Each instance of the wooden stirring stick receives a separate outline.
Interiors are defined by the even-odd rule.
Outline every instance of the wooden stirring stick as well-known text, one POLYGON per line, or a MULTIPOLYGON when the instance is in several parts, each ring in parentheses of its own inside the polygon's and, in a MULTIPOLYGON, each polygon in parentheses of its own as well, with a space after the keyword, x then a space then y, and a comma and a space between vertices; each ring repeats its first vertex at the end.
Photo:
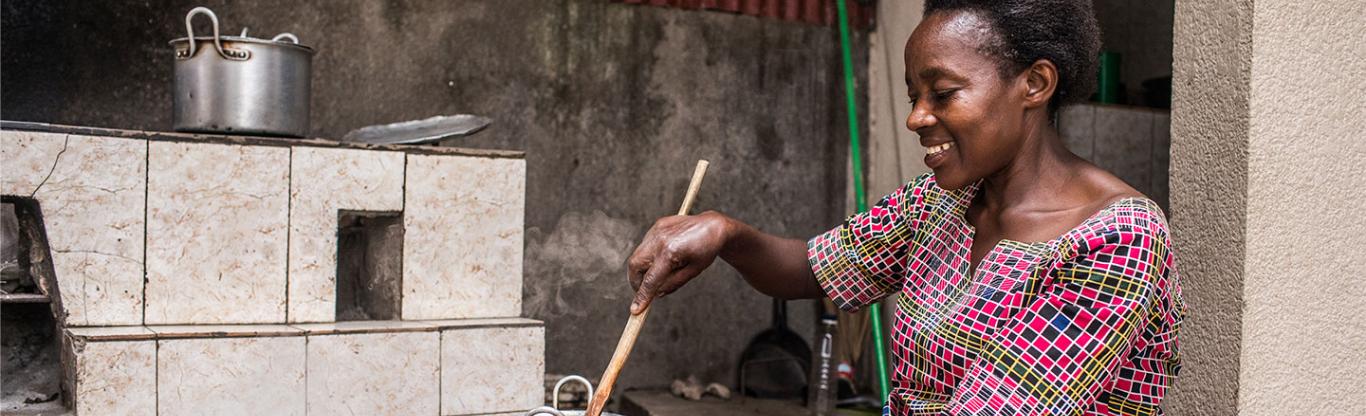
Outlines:
MULTIPOLYGON (((587 409, 585 416, 600 416, 603 409, 612 391, 615 382, 633 347, 650 309, 648 306, 638 314, 630 316, 613 356, 587 409)), ((697 164, 678 215, 687 215, 694 202, 709 163, 705 160, 699 160, 697 164)))

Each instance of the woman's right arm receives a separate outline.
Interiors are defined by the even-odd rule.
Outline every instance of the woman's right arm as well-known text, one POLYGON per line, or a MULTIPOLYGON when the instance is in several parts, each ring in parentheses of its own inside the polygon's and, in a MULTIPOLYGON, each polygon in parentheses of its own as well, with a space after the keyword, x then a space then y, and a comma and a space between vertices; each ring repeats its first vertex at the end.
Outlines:
POLYGON ((933 184, 933 176, 927 172, 883 198, 869 210, 850 217, 842 224, 807 241, 783 238, 768 234, 719 213, 711 211, 693 216, 674 216, 658 219, 629 260, 628 277, 636 292, 631 311, 636 315, 655 298, 673 292, 699 274, 718 257, 735 267, 752 287, 771 296, 788 299, 829 297, 844 310, 857 310, 903 288, 908 272, 907 262, 927 192, 937 192, 944 201, 943 191, 933 184))
POLYGON ((808 262, 806 241, 779 237, 764 233, 753 227, 714 211, 692 216, 672 216, 659 219, 649 231, 628 262, 628 277, 636 292, 631 309, 632 314, 639 314, 655 298, 670 294, 698 275, 718 257, 737 269, 751 286, 765 294, 783 299, 818 298, 824 295, 808 262))

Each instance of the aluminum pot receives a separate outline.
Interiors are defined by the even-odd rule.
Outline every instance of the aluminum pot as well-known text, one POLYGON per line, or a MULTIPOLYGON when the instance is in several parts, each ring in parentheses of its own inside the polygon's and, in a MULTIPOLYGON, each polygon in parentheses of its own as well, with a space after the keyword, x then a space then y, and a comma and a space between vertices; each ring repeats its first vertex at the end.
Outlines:
POLYGON ((187 37, 170 41, 175 51, 173 98, 173 123, 175 131, 299 137, 305 136, 309 129, 311 62, 315 50, 300 44, 296 36, 285 32, 269 40, 247 37, 244 29, 241 36, 220 36, 218 18, 206 7, 196 7, 187 14, 185 19, 187 37), (213 36, 195 36, 191 23, 194 17, 202 14, 210 18, 213 30, 213 36))

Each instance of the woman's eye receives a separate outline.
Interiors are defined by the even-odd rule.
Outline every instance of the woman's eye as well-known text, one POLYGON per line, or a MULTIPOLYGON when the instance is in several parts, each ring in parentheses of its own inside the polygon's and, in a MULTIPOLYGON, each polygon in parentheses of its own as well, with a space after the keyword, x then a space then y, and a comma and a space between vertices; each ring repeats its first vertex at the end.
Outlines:
POLYGON ((936 100, 943 101, 951 98, 957 90, 955 89, 946 90, 936 91, 935 94, 936 100))

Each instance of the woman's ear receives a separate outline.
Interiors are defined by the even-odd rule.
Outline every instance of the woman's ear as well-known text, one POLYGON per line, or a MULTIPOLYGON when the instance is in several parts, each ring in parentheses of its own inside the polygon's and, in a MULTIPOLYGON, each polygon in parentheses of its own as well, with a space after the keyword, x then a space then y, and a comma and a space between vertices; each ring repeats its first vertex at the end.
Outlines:
POLYGON ((1058 83, 1058 74, 1057 67, 1050 61, 1043 58, 1033 63, 1024 73, 1026 86, 1024 100, 1027 108, 1047 106, 1055 93, 1058 83))

